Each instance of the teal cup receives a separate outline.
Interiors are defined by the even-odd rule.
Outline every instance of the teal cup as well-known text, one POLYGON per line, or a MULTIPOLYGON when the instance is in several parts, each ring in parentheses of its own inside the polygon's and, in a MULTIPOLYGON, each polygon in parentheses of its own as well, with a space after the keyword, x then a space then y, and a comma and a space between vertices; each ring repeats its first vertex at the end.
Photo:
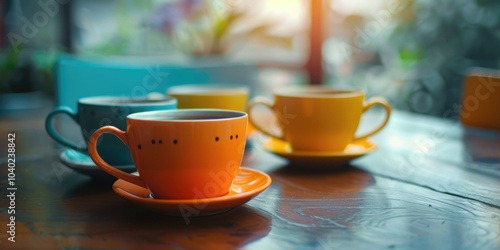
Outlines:
MULTIPOLYGON (((78 102, 78 111, 76 112, 66 106, 59 106, 52 110, 48 115, 45 122, 46 131, 57 143, 77 151, 88 154, 87 143, 92 134, 98 129, 104 126, 112 125, 126 132, 126 118, 129 114, 146 111, 177 109, 177 102, 176 98, 164 97, 160 99, 134 98, 103 96, 82 98, 78 102), (72 118, 80 127, 84 140, 78 143, 65 138, 54 129, 53 118, 59 114, 65 114, 72 118)), ((127 165, 134 164, 129 150, 117 137, 110 134, 104 134, 97 143, 97 149, 102 158, 108 163, 114 165, 127 165)))

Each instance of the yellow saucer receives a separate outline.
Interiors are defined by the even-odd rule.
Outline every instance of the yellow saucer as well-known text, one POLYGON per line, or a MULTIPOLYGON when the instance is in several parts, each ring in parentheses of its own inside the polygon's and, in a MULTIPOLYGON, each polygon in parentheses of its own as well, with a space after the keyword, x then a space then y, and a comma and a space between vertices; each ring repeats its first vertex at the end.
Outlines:
MULTIPOLYGON (((196 216, 214 214, 226 211, 243 204, 262 192, 271 184, 271 178, 266 174, 260 171, 241 167, 234 181, 228 194, 223 196, 203 199, 173 200, 157 199, 151 198, 150 191, 147 189, 125 181, 120 179, 115 182, 113 186, 113 191, 122 197, 140 206, 150 210, 165 214, 183 216, 196 216)), ((136 172, 132 174, 138 175, 136 172)))
POLYGON ((271 138, 262 143, 261 147, 265 150, 271 153, 286 159, 292 163, 315 164, 334 164, 345 163, 359 157, 363 156, 376 150, 377 146, 373 143, 367 140, 358 140, 348 145, 344 151, 334 152, 318 152, 293 150, 289 143, 271 138))

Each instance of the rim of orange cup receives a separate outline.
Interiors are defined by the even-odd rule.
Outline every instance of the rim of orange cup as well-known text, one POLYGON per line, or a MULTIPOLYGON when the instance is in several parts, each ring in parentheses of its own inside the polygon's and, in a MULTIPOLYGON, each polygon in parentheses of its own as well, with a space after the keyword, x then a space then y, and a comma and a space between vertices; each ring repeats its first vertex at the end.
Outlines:
POLYGON ((90 97, 85 97, 80 99, 77 103, 89 106, 100 106, 104 107, 113 106, 159 106, 169 104, 174 104, 178 102, 175 98, 168 96, 163 97, 160 99, 148 99, 147 96, 136 97, 118 96, 92 96, 90 97))
POLYGON ((238 119, 247 116, 247 113, 240 111, 220 109, 174 109, 172 110, 166 110, 148 111, 135 113, 127 115, 127 119, 157 122, 218 122, 226 120, 238 119), (203 119, 186 119, 181 116, 203 116, 203 119), (172 117, 165 117, 164 114, 172 114, 172 117), (160 120, 154 119, 159 117, 164 118, 160 120), (207 115, 211 115, 210 117, 206 117, 207 115))

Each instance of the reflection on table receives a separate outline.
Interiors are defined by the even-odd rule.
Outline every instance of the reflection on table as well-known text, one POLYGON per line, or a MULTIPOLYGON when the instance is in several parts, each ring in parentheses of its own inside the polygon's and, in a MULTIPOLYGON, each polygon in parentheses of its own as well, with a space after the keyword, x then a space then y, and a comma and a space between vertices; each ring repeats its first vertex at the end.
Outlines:
MULTIPOLYGON (((54 144, 45 133, 42 125, 48 109, 0 121, 0 133, 16 132, 17 160, 17 180, 16 243, 10 243, 1 233, 0 248, 33 249, 42 246, 49 248, 212 248, 283 249, 385 248, 446 249, 498 249, 500 245, 500 174, 499 160, 500 156, 499 134, 495 132, 467 129, 454 122, 396 111, 389 124, 381 133, 370 139, 377 147, 376 151, 345 164, 333 164, 324 168, 312 169, 305 166, 297 169, 286 160, 262 150, 261 140, 252 137, 252 150, 246 154, 243 165, 269 174, 274 181, 268 189, 244 205, 220 214, 192 218, 188 225, 183 218, 160 215, 136 206, 113 193, 111 188, 113 181, 96 181, 65 166, 58 159, 64 149, 54 144)), ((2 177, 0 194, 3 198, 6 194, 7 179, 2 177)), ((1 176, 6 176, 6 160, 2 158, 1 176)), ((9 215, 2 209, 0 221, 5 222, 9 215)), ((7 199, 1 199, 0 207, 8 207, 7 199)), ((369 114, 364 122, 371 123, 369 114)), ((5 142, 0 149, 5 152, 5 142)))

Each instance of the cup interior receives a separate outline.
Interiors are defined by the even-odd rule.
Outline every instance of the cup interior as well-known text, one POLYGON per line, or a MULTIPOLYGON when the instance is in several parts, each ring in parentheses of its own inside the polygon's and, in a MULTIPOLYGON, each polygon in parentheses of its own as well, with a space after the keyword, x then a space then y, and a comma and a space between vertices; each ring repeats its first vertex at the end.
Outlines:
POLYGON ((173 110, 155 111, 143 112, 131 114, 127 116, 128 119, 139 120, 160 121, 183 122, 205 122, 226 120, 233 119, 241 118, 246 116, 247 114, 243 112, 227 110, 209 109, 185 109, 183 110, 173 110))

